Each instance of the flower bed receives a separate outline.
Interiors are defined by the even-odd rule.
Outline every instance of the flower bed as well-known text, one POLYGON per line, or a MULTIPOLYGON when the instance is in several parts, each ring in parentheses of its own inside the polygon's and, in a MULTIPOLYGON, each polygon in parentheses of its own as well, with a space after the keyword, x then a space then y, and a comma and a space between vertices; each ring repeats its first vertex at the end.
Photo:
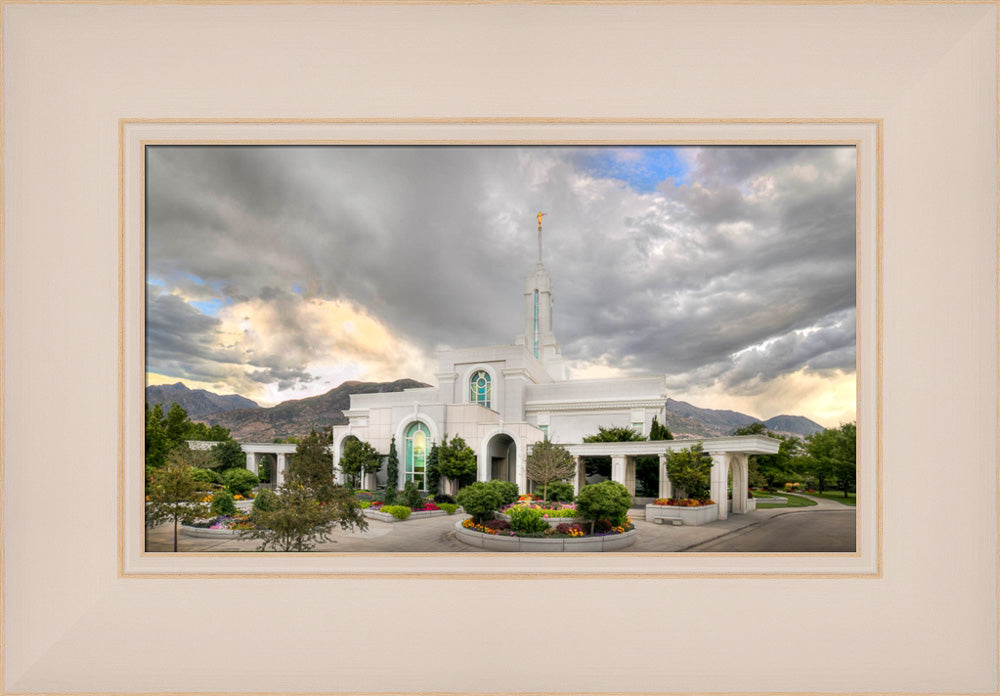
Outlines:
POLYGON ((539 510, 551 529, 563 523, 576 523, 581 522, 583 518, 577 513, 575 505, 571 503, 544 503, 540 501, 520 501, 503 508, 500 512, 496 513, 497 518, 509 522, 511 521, 510 511, 516 508, 529 508, 539 510))
POLYGON ((716 521, 718 517, 718 506, 710 500, 704 501, 698 501, 690 499, 682 499, 678 501, 674 499, 657 499, 654 503, 645 506, 645 517, 646 521, 662 524, 679 522, 685 525, 696 526, 716 521))
POLYGON ((610 551, 622 549, 634 543, 636 536, 636 531, 630 522, 625 526, 614 527, 608 531, 588 536, 584 531, 590 524, 568 524, 564 522, 538 535, 519 536, 509 529, 503 527, 505 520, 492 520, 482 525, 473 523, 471 518, 455 524, 457 538, 463 543, 486 550, 522 552, 559 552, 610 551), (564 526, 565 532, 558 530, 564 526))
POLYGON ((396 514, 381 511, 382 503, 374 503, 363 509, 364 516, 369 518, 391 523, 406 520, 421 519, 454 514, 458 506, 446 504, 439 505, 429 501, 423 508, 414 509, 407 515, 400 515, 398 508, 405 508, 405 506, 397 505, 384 506, 388 508, 397 508, 396 514))
POLYGON ((196 521, 190 524, 180 524, 180 532, 186 536, 208 538, 222 537, 226 538, 237 537, 242 530, 253 529, 254 525, 249 520, 249 514, 238 514, 230 516, 220 516, 196 521))

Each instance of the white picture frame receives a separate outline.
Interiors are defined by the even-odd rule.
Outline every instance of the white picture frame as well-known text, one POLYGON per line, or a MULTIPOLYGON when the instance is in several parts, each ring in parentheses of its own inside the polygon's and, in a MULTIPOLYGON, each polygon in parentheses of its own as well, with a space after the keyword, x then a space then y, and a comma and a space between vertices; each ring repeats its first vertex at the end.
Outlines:
POLYGON ((790 692, 997 693, 997 343, 996 339, 997 5, 993 3, 862 4, 429 4, 6 4, 4 10, 4 96, 3 613, 2 694, 139 691, 330 693, 391 692, 790 692), (516 117, 541 128, 575 120, 605 129, 612 124, 783 124, 786 131, 817 122, 879 124, 876 190, 884 250, 877 273, 883 298, 881 372, 861 385, 881 393, 877 560, 862 572, 788 575, 701 568, 685 577, 560 572, 530 576, 517 568, 431 577, 420 567, 373 578, 370 567, 330 575, 260 566, 255 577, 226 572, 186 557, 182 575, 125 566, 118 547, 119 443, 127 441, 128 355, 119 360, 119 332, 131 322, 125 297, 129 252, 127 190, 119 192, 127 125, 189 123, 258 129, 309 121, 439 125, 516 117), (925 499, 945 477, 959 478, 960 501, 925 499), (575 648, 541 630, 550 616, 575 648))

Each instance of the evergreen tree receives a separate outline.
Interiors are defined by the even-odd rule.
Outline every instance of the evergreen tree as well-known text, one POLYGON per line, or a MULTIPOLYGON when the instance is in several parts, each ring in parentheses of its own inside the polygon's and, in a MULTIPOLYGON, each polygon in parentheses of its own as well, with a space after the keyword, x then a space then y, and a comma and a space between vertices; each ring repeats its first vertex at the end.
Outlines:
POLYGON ((440 490, 439 454, 437 445, 432 443, 431 449, 428 455, 426 466, 427 476, 427 490, 431 496, 438 494, 440 490))
POLYGON ((673 435, 667 427, 659 423, 657 418, 655 415, 652 420, 650 431, 648 439, 651 441, 670 440, 674 439, 673 435))
POLYGON ((385 495, 383 500, 384 504, 391 504, 395 503, 397 497, 399 476, 399 466, 398 455, 394 435, 391 440, 387 463, 387 478, 385 495))

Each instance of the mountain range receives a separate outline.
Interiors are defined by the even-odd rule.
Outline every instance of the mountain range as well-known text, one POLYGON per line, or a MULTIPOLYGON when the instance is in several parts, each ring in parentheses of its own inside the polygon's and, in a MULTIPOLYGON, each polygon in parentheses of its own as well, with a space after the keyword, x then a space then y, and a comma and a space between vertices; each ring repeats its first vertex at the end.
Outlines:
MULTIPOLYGON (((151 406, 158 402, 167 410, 173 402, 179 403, 193 420, 228 428, 235 439, 246 442, 271 442, 276 438, 308 434, 310 430, 348 423, 344 411, 349 409, 351 394, 395 392, 429 385, 410 379, 402 379, 391 382, 369 382, 349 381, 321 395, 283 402, 272 407, 262 407, 250 400, 236 395, 218 395, 202 389, 191 390, 181 383, 146 387, 146 400, 151 406)), ((757 418, 734 411, 701 408, 685 402, 667 399, 665 424, 677 438, 694 437, 712 437, 730 435, 737 428, 757 422, 757 418)), ((778 434, 804 436, 823 430, 822 426, 803 416, 778 415, 763 422, 767 429, 778 434)))

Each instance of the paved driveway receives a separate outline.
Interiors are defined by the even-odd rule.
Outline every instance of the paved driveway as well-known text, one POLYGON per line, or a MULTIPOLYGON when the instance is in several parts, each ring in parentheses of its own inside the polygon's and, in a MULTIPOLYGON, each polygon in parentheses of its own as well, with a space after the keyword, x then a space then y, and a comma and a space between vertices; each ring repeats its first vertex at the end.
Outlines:
MULTIPOLYGON (((732 515, 726 520, 702 526, 685 526, 659 525, 633 518, 639 532, 637 541, 622 552, 731 551, 853 551, 855 510, 831 501, 819 500, 817 506, 801 508, 760 510, 742 515, 732 515)), ((454 524, 468 515, 454 515, 391 523, 369 520, 369 527, 365 532, 334 530, 331 542, 318 545, 314 550, 328 552, 482 552, 455 539, 454 524)), ((256 551, 258 544, 255 540, 193 538, 180 534, 178 550, 186 552, 223 552, 256 551)), ((147 552, 173 551, 172 525, 164 525, 147 531, 147 552)))

